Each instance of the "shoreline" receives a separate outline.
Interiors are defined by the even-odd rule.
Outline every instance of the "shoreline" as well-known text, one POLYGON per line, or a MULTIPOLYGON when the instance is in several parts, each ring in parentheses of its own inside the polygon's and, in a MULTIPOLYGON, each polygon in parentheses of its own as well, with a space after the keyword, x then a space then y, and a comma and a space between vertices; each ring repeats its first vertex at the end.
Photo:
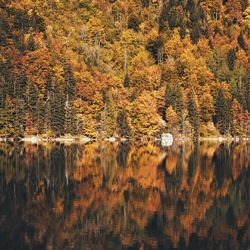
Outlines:
MULTIPOLYGON (((0 142, 28 142, 32 143, 49 142, 60 142, 64 143, 69 142, 69 143, 74 142, 86 143, 98 141, 97 142, 119 142, 138 141, 161 141, 161 139, 157 137, 152 137, 130 138, 122 138, 118 137, 102 138, 76 137, 72 136, 73 137, 59 137, 51 138, 47 137, 31 136, 26 136, 28 137, 18 138, 0 138, 0 142)), ((199 137, 199 142, 208 141, 220 142, 227 141, 236 141, 234 142, 243 141, 250 141, 250 137, 231 137, 220 136, 216 137, 199 137)), ((181 142, 186 142, 191 141, 194 139, 191 137, 178 137, 178 136, 174 138, 174 141, 181 142)))

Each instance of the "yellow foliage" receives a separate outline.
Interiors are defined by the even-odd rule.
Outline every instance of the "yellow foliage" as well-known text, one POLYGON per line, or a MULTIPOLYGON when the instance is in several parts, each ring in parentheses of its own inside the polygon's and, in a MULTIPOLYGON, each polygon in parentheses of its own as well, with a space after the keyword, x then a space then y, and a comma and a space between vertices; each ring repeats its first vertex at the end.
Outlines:
POLYGON ((174 107, 170 106, 166 109, 166 116, 167 126, 170 131, 174 130, 178 124, 178 118, 177 114, 173 108, 174 107))

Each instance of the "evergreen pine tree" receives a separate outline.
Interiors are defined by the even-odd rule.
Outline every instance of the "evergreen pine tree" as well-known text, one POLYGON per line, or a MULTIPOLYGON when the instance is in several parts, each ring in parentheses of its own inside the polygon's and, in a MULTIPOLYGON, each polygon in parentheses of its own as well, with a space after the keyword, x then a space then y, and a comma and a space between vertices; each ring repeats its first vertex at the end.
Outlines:
POLYGON ((4 83, 3 81, 4 87, 4 95, 6 98, 7 94, 9 97, 15 97, 14 89, 15 89, 14 83, 15 83, 17 79, 15 79, 15 74, 13 73, 13 69, 11 63, 12 62, 8 59, 2 66, 0 69, 1 69, 1 72, 4 72, 4 83))
POLYGON ((127 71, 126 73, 123 85, 125 86, 123 87, 129 87, 129 77, 127 71))
MULTIPOLYGON (((5 99, 5 88, 4 79, 2 76, 0 79, 0 108, 4 107, 5 99)), ((1 67, 0 69, 1 71, 1 67)))
POLYGON ((63 95, 58 87, 56 87, 52 94, 52 98, 50 108, 51 109, 50 116, 50 126, 52 131, 58 136, 63 134, 64 132, 65 114, 65 100, 64 95, 63 95))
POLYGON ((179 121, 183 110, 183 103, 182 94, 179 84, 177 84, 175 85, 174 96, 174 108, 177 114, 178 114, 179 119, 179 121))
POLYGON ((52 97, 52 93, 48 93, 47 98, 44 104, 44 109, 45 125, 44 125, 46 133, 47 132, 51 132, 52 128, 51 130, 51 121, 52 119, 51 114, 52 110, 51 105, 52 97))
POLYGON ((0 137, 8 137, 9 133, 8 128, 10 121, 11 121, 9 116, 10 116, 9 112, 8 112, 7 108, 4 107, 0 107, 0 137))
POLYGON ((141 0, 143 7, 149 7, 150 0, 141 0))
POLYGON ((183 107, 182 94, 181 90, 179 86, 179 84, 177 84, 173 87, 171 87, 168 83, 166 87, 165 104, 166 108, 169 108, 167 107, 172 106, 176 113, 180 115, 182 112, 183 107))
POLYGON ((39 94, 38 99, 36 105, 36 124, 38 133, 41 134, 45 132, 45 118, 44 114, 45 112, 45 108, 44 104, 45 102, 42 94, 39 94))
POLYGON ((115 105, 113 98, 111 93, 108 93, 105 97, 105 105, 102 117, 102 122, 104 125, 104 130, 105 136, 109 136, 107 137, 113 136, 116 128, 116 117, 117 117, 115 105))
POLYGON ((27 42, 26 49, 32 51, 36 50, 35 49, 35 44, 34 37, 31 35, 30 35, 27 42))
POLYGON ((129 29, 133 29, 134 31, 139 32, 140 28, 140 21, 137 16, 133 15, 129 17, 128 20, 128 27, 129 29))
POLYGON ((28 108, 28 110, 35 119, 36 116, 37 105, 38 97, 38 90, 34 83, 30 82, 29 82, 26 96, 28 108))
POLYGON ((52 111, 53 99, 54 95, 52 90, 52 77, 51 73, 49 73, 46 79, 45 90, 46 99, 44 103, 44 112, 45 122, 44 127, 46 132, 51 132, 52 130, 52 126, 51 121, 52 123, 52 117, 51 113, 52 111))
POLYGON ((0 109, 0 137, 6 137, 4 138, 13 137, 14 135, 14 124, 15 110, 15 106, 12 99, 9 97, 7 97, 5 101, 5 106, 1 108, 0 109))
POLYGON ((65 133, 74 135, 77 134, 77 122, 76 111, 74 106, 72 102, 70 102, 66 105, 65 106, 65 133))
MULTIPOLYGON (((165 102, 165 106, 166 110, 171 106, 177 114, 178 116, 178 121, 181 127, 183 124, 183 120, 182 122, 183 116, 183 99, 181 90, 179 84, 177 84, 173 87, 171 87, 168 83, 166 87, 165 102)), ((165 119, 166 121, 166 117, 164 117, 165 119)))
POLYGON ((51 73, 49 73, 46 79, 45 90, 46 90, 47 98, 47 100, 50 93, 51 90, 52 92, 52 77, 51 73))
POLYGON ((117 120, 118 128, 118 132, 121 137, 126 138, 130 136, 131 134, 130 128, 128 122, 128 118, 127 111, 124 109, 123 109, 118 113, 117 120))
POLYGON ((72 101, 74 98, 75 87, 76 81, 73 74, 71 66, 68 62, 64 64, 64 75, 66 87, 65 90, 65 96, 67 97, 67 101, 72 101))
POLYGON ((15 117, 14 120, 14 131, 15 137, 23 137, 25 128, 25 120, 24 122, 25 114, 25 103, 24 99, 16 99, 15 117))
POLYGON ((193 138, 196 140, 199 136, 199 116, 198 107, 196 103, 194 98, 194 94, 192 92, 189 96, 188 108, 188 112, 189 120, 192 126, 193 130, 193 138))
POLYGON ((183 22, 182 21, 180 28, 180 35, 183 40, 186 36, 187 34, 186 28, 186 24, 183 22))
POLYGON ((225 131, 223 131, 223 126, 224 112, 225 102, 222 90, 220 89, 218 92, 216 99, 215 110, 216 115, 215 120, 216 124, 219 129, 221 133, 225 131))
POLYGON ((240 34, 237 39, 238 43, 243 50, 246 50, 247 48, 243 35, 243 33, 241 30, 240 34))
POLYGON ((235 61, 237 59, 236 54, 234 49, 230 49, 227 55, 228 66, 231 71, 234 69, 235 61))
POLYGON ((75 94, 75 88, 76 80, 75 80, 71 66, 69 62, 66 62, 64 65, 64 76, 66 88, 65 89, 65 95, 66 99, 64 111, 65 119, 64 123, 65 129, 65 133, 74 134, 76 134, 77 121, 76 118, 76 112, 72 102, 74 100, 75 94))
POLYGON ((226 100, 225 99, 223 94, 222 89, 220 89, 216 98, 215 111, 216 116, 215 117, 215 122, 221 134, 226 134, 228 131, 229 133, 231 118, 230 109, 230 103, 226 100))
POLYGON ((167 108, 172 105, 173 101, 172 92, 171 88, 169 84, 167 84, 166 87, 165 102, 165 107, 167 108))
POLYGON ((168 19, 169 27, 172 29, 176 28, 176 26, 177 28, 179 24, 178 21, 178 15, 176 9, 173 7, 169 13, 168 19))
POLYGON ((250 72, 248 72, 244 77, 242 83, 243 84, 242 89, 243 100, 242 104, 244 108, 250 112, 250 72))

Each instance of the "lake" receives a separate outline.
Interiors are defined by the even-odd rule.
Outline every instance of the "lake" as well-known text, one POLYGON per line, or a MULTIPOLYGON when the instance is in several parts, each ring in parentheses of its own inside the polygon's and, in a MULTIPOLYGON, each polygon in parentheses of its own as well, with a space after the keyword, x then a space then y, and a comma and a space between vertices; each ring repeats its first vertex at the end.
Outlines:
POLYGON ((250 250, 250 142, 202 142, 196 145, 189 143, 174 143, 172 147, 163 148, 156 143, 145 142, 121 143, 112 143, 71 144, 49 143, 36 144, 22 143, 0 143, 0 249, 117 249, 233 249, 250 250))

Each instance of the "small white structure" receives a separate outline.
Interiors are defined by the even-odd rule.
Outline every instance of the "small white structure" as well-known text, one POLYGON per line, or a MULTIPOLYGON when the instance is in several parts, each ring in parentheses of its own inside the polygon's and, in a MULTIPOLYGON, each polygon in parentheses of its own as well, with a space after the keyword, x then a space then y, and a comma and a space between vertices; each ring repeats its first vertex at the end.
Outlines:
POLYGON ((30 137, 22 138, 22 141, 25 142, 37 143, 39 141, 38 137, 34 136, 30 137))
POLYGON ((114 137, 109 137, 111 138, 107 138, 106 141, 113 142, 117 141, 116 140, 116 138, 114 137))
POLYGON ((58 142, 71 142, 75 141, 75 138, 71 137, 60 137, 53 139, 58 142))
POLYGON ((86 143, 91 141, 91 138, 84 136, 85 137, 80 137, 80 139, 78 139, 82 142, 85 142, 86 143))
POLYGON ((169 133, 163 133, 161 136, 161 144, 163 147, 167 147, 172 145, 173 143, 173 135, 169 133))

